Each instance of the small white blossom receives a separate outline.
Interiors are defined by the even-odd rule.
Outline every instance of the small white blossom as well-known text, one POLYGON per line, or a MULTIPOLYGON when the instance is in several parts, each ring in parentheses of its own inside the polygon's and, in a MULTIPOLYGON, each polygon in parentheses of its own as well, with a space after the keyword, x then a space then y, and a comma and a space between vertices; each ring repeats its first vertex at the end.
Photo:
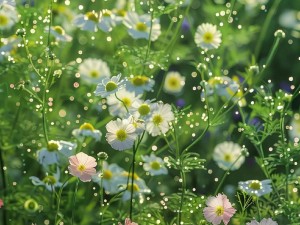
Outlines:
POLYGON ((166 74, 166 75, 164 83, 164 91, 167 93, 173 94, 177 94, 181 92, 183 87, 185 84, 185 77, 181 76, 181 75, 179 72, 171 71, 166 74))
POLYGON ((6 30, 11 28, 14 24, 18 22, 19 18, 18 16, 18 12, 17 12, 15 7, 9 4, 7 4, 3 3, 5 4, 0 4, 0 30, 6 30))
POLYGON ((122 120, 118 118, 117 120, 111 121, 106 125, 107 132, 106 137, 106 139, 113 149, 117 150, 124 150, 132 148, 135 140, 137 138, 136 129, 132 123, 128 119, 124 119, 122 120))
MULTIPOLYGON (((66 34, 65 30, 60 26, 53 26, 51 27, 50 28, 50 34, 55 37, 56 41, 67 42, 73 41, 71 40, 73 39, 70 35, 66 34)), ((48 28, 46 28, 46 32, 48 32, 48 28)))
POLYGON ((73 135, 78 139, 82 141, 84 140, 84 137, 91 137, 95 139, 96 141, 100 141, 102 135, 101 131, 95 129, 92 124, 88 123, 85 123, 81 125, 79 129, 75 129, 72 131, 72 135, 73 135))
MULTIPOLYGON (((135 12, 128 12, 125 17, 124 21, 124 25, 128 28, 128 32, 131 37, 135 39, 149 39, 150 32, 151 26, 151 16, 147 14, 141 15, 139 15, 135 12)), ((153 41, 157 40, 161 33, 161 27, 158 19, 154 19, 152 22, 152 27, 150 40, 153 41)))
POLYGON ((221 42, 221 32, 218 30, 216 25, 214 25, 207 23, 203 23, 197 27, 197 30, 195 34, 195 43, 196 43, 198 47, 200 47, 205 50, 216 49, 218 48, 221 42))
POLYGON ((162 158, 155 156, 152 152, 150 156, 142 156, 143 161, 145 162, 143 165, 143 167, 145 171, 149 171, 152 177, 153 176, 165 174, 168 174, 168 171, 164 164, 164 162, 162 158))
POLYGON ((94 93, 95 93, 96 96, 100 96, 103 98, 115 93, 124 87, 125 80, 120 80, 121 76, 121 74, 116 75, 118 76, 114 76, 111 78, 105 78, 98 84, 96 89, 94 93))
POLYGON ((57 168, 57 172, 55 174, 49 175, 47 174, 41 181, 38 177, 32 176, 29 177, 29 178, 32 182, 34 185, 39 186, 45 186, 45 187, 48 191, 52 191, 57 187, 61 187, 63 183, 59 182, 60 177, 60 173, 59 168, 57 168))
POLYGON ((259 197, 261 196, 272 192, 271 180, 267 179, 265 180, 260 181, 258 180, 250 180, 243 182, 239 182, 238 184, 240 189, 245 192, 251 195, 254 195, 259 197))
POLYGON ((85 14, 80 14, 75 17, 73 23, 82 30, 91 31, 96 32, 98 29, 99 20, 99 16, 97 12, 91 11, 92 12, 88 12, 85 14))
POLYGON ((131 92, 135 92, 138 96, 138 94, 143 94, 145 90, 146 91, 152 91, 153 85, 154 87, 155 82, 154 80, 146 76, 142 75, 135 75, 137 76, 131 75, 129 79, 127 80, 126 85, 126 89, 131 92))

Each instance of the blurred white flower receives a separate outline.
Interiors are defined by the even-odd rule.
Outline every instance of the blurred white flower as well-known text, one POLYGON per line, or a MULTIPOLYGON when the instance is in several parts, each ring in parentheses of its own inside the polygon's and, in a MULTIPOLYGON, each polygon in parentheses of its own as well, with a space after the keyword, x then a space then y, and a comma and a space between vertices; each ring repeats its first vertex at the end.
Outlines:
MULTIPOLYGON (((135 39, 149 39, 150 32, 151 26, 151 16, 147 14, 141 15, 139 15, 135 12, 128 12, 125 17, 124 21, 124 25, 128 28, 128 32, 131 37, 135 39)), ((150 40, 153 41, 157 40, 161 33, 161 27, 158 19, 154 19, 152 22, 152 27, 150 40)))
POLYGON ((136 128, 134 126, 128 119, 124 119, 122 120, 118 118, 117 120, 111 121, 106 125, 107 132, 106 137, 107 142, 116 150, 124 150, 132 148, 135 140, 137 136, 136 132, 136 128))
POLYGON ((232 170, 236 170, 240 168, 243 163, 244 163, 245 159, 244 155, 242 155, 242 148, 238 144, 231 142, 226 142, 228 141, 218 144, 215 148, 213 154, 213 158, 214 160, 221 169, 226 170, 230 169, 232 170))
POLYGON ((79 65, 78 69, 78 73, 79 73, 81 78, 87 83, 91 84, 95 84, 99 83, 105 78, 109 78, 111 75, 110 70, 106 62, 105 62, 100 59, 99 59, 90 58, 86 59, 79 65))
POLYGON ((99 24, 98 25, 101 30, 107 33, 107 32, 111 32, 114 26, 116 26, 115 15, 109 10, 105 9, 101 11, 100 14, 99 24))
POLYGON ((199 25, 195 34, 195 43, 196 43, 198 47, 200 47, 205 50, 216 49, 218 48, 221 42, 221 32, 218 30, 216 25, 213 25, 209 23, 204 23, 200 25, 199 25))
POLYGON ((239 182, 238 185, 240 189, 248 194, 253 195, 260 197, 261 196, 272 192, 271 180, 267 179, 265 180, 260 181, 258 180, 250 180, 243 182, 239 182))
POLYGON ((9 5, 15 7, 16 5, 16 4, 15 0, 0 0, 0 7, 2 7, 2 5, 9 5))
POLYGON ((278 224, 277 222, 272 220, 273 219, 267 218, 269 219, 264 218, 260 221, 262 222, 255 221, 257 220, 253 220, 250 222, 246 223, 246 225, 278 225, 278 224))
POLYGON ((162 158, 155 156, 152 152, 150 156, 142 156, 142 159, 145 163, 143 165, 144 170, 149 172, 151 175, 152 176, 160 175, 164 174, 168 174, 168 171, 164 164, 164 162, 162 158))
POLYGON ((21 41, 21 38, 17 38, 16 36, 12 36, 8 38, 0 38, 0 63, 6 56, 7 58, 15 47, 16 49, 17 43, 18 45, 21 41))
POLYGON ((299 113, 295 113, 292 118, 290 126, 289 133, 290 138, 297 142, 299 142, 300 136, 300 115, 299 113))
POLYGON ((102 135, 101 131, 95 129, 92 124, 88 123, 83 123, 80 127, 79 129, 75 129, 72 131, 72 135, 76 137, 78 140, 83 141, 84 139, 84 137, 91 137, 95 139, 96 141, 100 141, 102 135))
POLYGON ((284 27, 297 30, 300 30, 300 18, 299 20, 300 11, 292 10, 286 10, 280 15, 279 20, 279 24, 284 27))
POLYGON ((124 79, 120 80, 121 76, 121 74, 116 75, 118 76, 114 76, 111 78, 105 78, 98 84, 96 89, 94 93, 95 93, 96 96, 100 96, 103 98, 105 98, 110 95, 115 93, 121 89, 123 88, 125 81, 124 79))
MULTIPOLYGON (((71 40, 73 39, 70 35, 66 34, 65 30, 60 26, 53 26, 51 27, 50 28, 50 34, 55 37, 56 41, 67 42, 73 41, 71 40)), ((46 29, 46 32, 48 32, 48 26, 46 29)))
POLYGON ((103 163, 103 167, 102 169, 103 173, 99 173, 91 179, 96 183, 101 184, 101 180, 106 193, 109 194, 115 194, 119 192, 120 190, 120 188, 123 184, 123 178, 122 174, 126 171, 125 170, 116 164, 108 164, 105 160, 103 163))
POLYGON ((239 0, 240 3, 245 4, 247 10, 251 10, 256 7, 262 5, 267 4, 269 0, 239 0))
POLYGON ((50 142, 49 140, 47 147, 45 148, 40 149, 37 153, 37 158, 39 163, 46 168, 47 168, 48 165, 55 164, 60 164, 68 161, 68 157, 69 157, 74 154, 75 148, 76 150, 77 145, 73 143, 64 141, 57 141, 51 140, 50 142))
POLYGON ((171 105, 167 104, 164 104, 161 102, 157 103, 154 103, 153 111, 152 111, 150 116, 149 117, 146 121, 146 129, 149 133, 149 134, 153 136, 157 136, 161 134, 165 134, 170 128, 169 122, 170 123, 173 119, 174 121, 174 115, 172 111, 171 105))
POLYGON ((45 186, 45 187, 48 191, 52 191, 57 187, 61 187, 63 183, 59 182, 60 177, 60 173, 59 168, 57 168, 57 172, 55 174, 49 175, 47 174, 41 181, 38 177, 32 176, 29 177, 29 178, 32 182, 34 185, 39 186, 45 186))
POLYGON ((132 106, 133 102, 137 100, 142 96, 138 95, 138 97, 134 92, 130 92, 125 89, 121 89, 113 95, 108 96, 107 99, 107 103, 109 107, 109 111, 112 116, 117 116, 122 117, 120 118, 128 117, 128 114, 127 110, 130 111, 132 106))
POLYGON ((173 94, 177 94, 181 92, 183 87, 185 84, 185 77, 181 76, 182 75, 178 72, 174 71, 171 71, 166 74, 166 75, 164 83, 164 91, 167 93, 173 94))
POLYGON ((16 23, 19 21, 18 13, 15 7, 11 5, 6 3, 2 3, 1 5, 0 3, 0 30, 4 30, 9 29, 16 23))
POLYGON ((133 180, 133 186, 132 183, 132 173, 124 172, 122 173, 123 181, 123 190, 125 190, 122 197, 122 200, 125 201, 129 200, 131 197, 131 188, 133 191, 133 197, 140 196, 138 197, 142 198, 143 194, 150 193, 151 191, 147 186, 144 180, 139 177, 136 173, 134 173, 133 180))
POLYGON ((131 112, 134 116, 136 118, 145 118, 150 115, 152 108, 153 110, 154 105, 151 101, 151 100, 137 100, 133 102, 131 112))
POLYGON ((85 13, 87 14, 80 14, 75 17, 73 23, 82 30, 91 31, 96 32, 98 29, 99 20, 99 16, 96 12, 92 11, 90 12, 85 13))
POLYGON ((128 79, 126 83, 126 89, 131 92, 135 92, 137 94, 143 94, 145 90, 146 91, 151 91, 155 83, 156 82, 152 79, 146 76, 142 75, 135 75, 137 76, 131 75, 128 79))

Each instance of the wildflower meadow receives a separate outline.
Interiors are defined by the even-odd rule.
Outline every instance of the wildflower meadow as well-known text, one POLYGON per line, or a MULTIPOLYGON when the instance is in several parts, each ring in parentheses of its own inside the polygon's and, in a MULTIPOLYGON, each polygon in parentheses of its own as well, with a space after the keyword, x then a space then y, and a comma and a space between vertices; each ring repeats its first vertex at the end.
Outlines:
POLYGON ((241 225, 300 225, 300 96, 300 0, 0 0, 0 225, 241 225))

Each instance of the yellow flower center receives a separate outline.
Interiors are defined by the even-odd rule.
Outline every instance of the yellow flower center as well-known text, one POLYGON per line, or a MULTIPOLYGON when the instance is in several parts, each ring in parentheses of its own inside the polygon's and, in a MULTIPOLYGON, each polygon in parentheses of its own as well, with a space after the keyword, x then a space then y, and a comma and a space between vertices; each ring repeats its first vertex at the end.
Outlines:
POLYGON ((180 80, 179 82, 178 78, 174 77, 170 77, 172 78, 169 78, 167 82, 168 82, 168 85, 172 88, 176 89, 180 88, 180 80))
POLYGON ((214 37, 212 33, 208 32, 207 32, 203 35, 203 39, 205 43, 211 43, 213 41, 213 37, 214 37))
POLYGON ((106 84, 105 89, 105 90, 109 92, 115 90, 118 86, 115 82, 111 81, 110 81, 106 84))
POLYGON ((54 176, 46 176, 43 180, 43 181, 45 184, 54 185, 56 182, 56 180, 54 176))
POLYGON ((120 10, 117 10, 116 14, 119 16, 124 17, 126 16, 126 11, 122 9, 118 9, 120 10))
POLYGON ((86 168, 85 165, 81 164, 77 167, 77 170, 81 172, 85 171, 86 168))
POLYGON ((230 154, 225 154, 224 157, 224 161, 229 162, 231 162, 232 158, 230 154))
MULTIPOLYGON (((132 173, 124 172, 122 174, 123 176, 132 178, 132 173)), ((136 180, 140 179, 139 178, 139 177, 135 172, 133 175, 133 179, 136 180)))
POLYGON ((33 199, 28 199, 30 200, 25 201, 24 206, 25 210, 31 213, 33 213, 37 211, 39 207, 38 203, 33 199))
POLYGON ((0 14, 0 26, 4 26, 7 25, 9 20, 7 16, 6 15, 0 14))
POLYGON ((149 105, 145 104, 140 104, 142 105, 138 108, 138 112, 139 112, 141 116, 145 116, 146 115, 150 112, 150 108, 149 105))
POLYGON ((59 147, 59 144, 57 142, 53 141, 49 141, 47 146, 47 150, 50 152, 57 151, 59 147))
POLYGON ((256 180, 252 181, 249 185, 249 189, 250 188, 254 190, 260 190, 262 187, 262 185, 260 181, 256 180))
POLYGON ((126 97, 124 98, 122 98, 122 102, 124 103, 126 107, 130 107, 131 105, 131 99, 126 97))
POLYGON ((91 70, 90 72, 90 76, 94 78, 96 78, 100 76, 100 72, 96 70, 91 70))
POLYGON ((163 121, 163 117, 162 119, 161 115, 155 115, 153 118, 153 123, 157 126, 159 126, 163 121))
POLYGON ((63 35, 65 34, 65 30, 60 26, 56 26, 52 28, 54 29, 53 30, 58 33, 58 34, 63 35))
POLYGON ((138 75, 131 79, 131 83, 135 86, 141 86, 146 84, 147 82, 148 84, 149 79, 148 77, 140 75, 138 75))
POLYGON ((127 190, 131 191, 132 188, 134 192, 138 192, 140 189, 138 185, 134 183, 133 185, 129 183, 127 187, 127 190))
POLYGON ((105 17, 110 17, 112 14, 113 13, 109 10, 106 9, 102 11, 102 15, 105 17))
POLYGON ((151 165, 150 163, 152 169, 155 170, 159 170, 161 167, 160 163, 156 161, 152 162, 151 161, 151 165))
POLYGON ((139 22, 136 24, 136 30, 143 32, 145 32, 147 29, 147 27, 145 23, 139 22))
POLYGON ((223 215, 224 211, 224 207, 222 206, 217 206, 215 210, 216 215, 219 216, 223 215))
POLYGON ((88 123, 85 123, 81 125, 79 129, 82 130, 89 130, 94 131, 95 129, 92 124, 88 123))
POLYGON ((103 173, 103 179, 109 180, 113 177, 113 173, 109 170, 104 170, 103 173))
POLYGON ((92 21, 96 23, 98 22, 98 15, 93 12, 87 12, 85 15, 86 19, 92 21))
POLYGON ((127 137, 127 134, 125 130, 123 129, 121 129, 117 131, 116 134, 118 140, 121 141, 125 141, 127 137))

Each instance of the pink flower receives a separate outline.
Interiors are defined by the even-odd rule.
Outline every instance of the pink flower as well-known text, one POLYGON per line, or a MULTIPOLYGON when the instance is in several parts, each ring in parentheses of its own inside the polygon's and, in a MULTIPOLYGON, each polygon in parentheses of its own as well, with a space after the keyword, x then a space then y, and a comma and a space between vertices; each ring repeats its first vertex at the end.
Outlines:
POLYGON ((211 222, 213 225, 217 225, 221 223, 222 219, 225 225, 229 224, 230 219, 234 214, 237 210, 233 208, 226 195, 222 194, 219 194, 215 197, 209 197, 206 202, 206 203, 208 207, 205 207, 203 211, 205 217, 207 221, 211 222))
MULTIPOLYGON (((134 222, 130 222, 132 221, 128 218, 125 219, 125 224, 123 225, 138 225, 138 224, 134 222)), ((119 221, 118 225, 122 225, 119 221)))
POLYGON ((4 204, 3 200, 1 198, 0 201, 0 207, 1 209, 4 204))
POLYGON ((84 182, 88 182, 91 181, 92 176, 96 174, 96 169, 93 167, 96 167, 97 163, 96 164, 96 159, 84 153, 81 152, 77 154, 69 157, 69 161, 70 165, 68 167, 70 174, 77 177, 82 181, 84 182))

